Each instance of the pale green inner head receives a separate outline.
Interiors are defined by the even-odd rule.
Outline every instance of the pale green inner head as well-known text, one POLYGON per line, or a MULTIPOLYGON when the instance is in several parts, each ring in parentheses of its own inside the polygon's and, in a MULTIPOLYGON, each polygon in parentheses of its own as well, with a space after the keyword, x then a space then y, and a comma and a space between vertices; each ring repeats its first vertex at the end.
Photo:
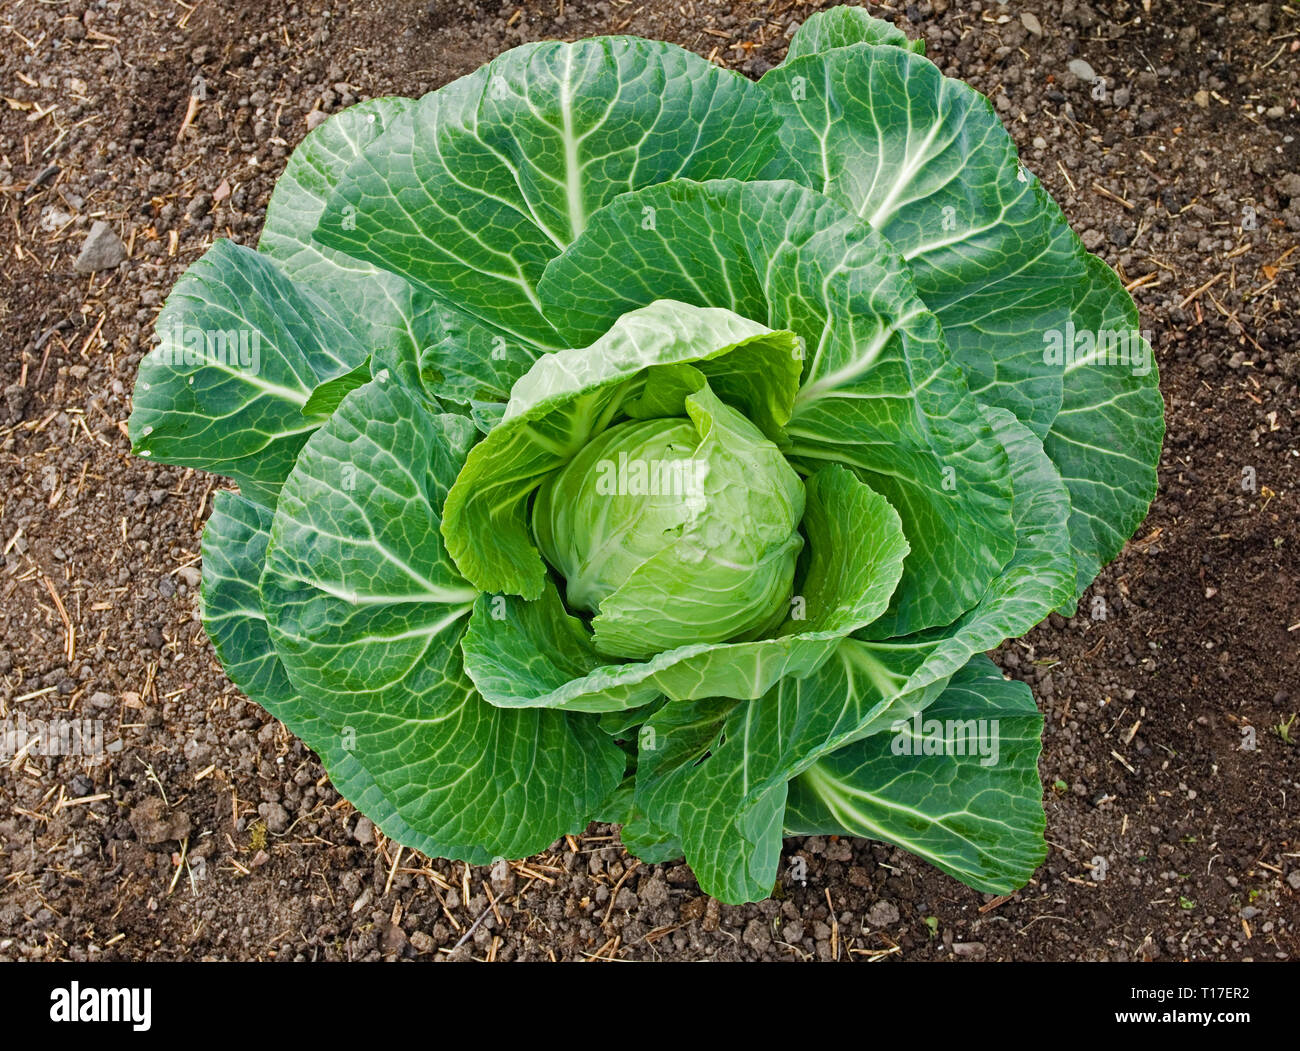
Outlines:
POLYGON ((594 614, 594 644, 609 655, 638 658, 688 643, 714 643, 753 635, 783 618, 791 594, 796 559, 803 542, 798 527, 804 509, 804 485, 779 451, 749 420, 704 388, 686 398, 683 417, 634 420, 616 424, 597 436, 539 489, 532 512, 533 533, 548 562, 563 576, 569 607, 594 614))

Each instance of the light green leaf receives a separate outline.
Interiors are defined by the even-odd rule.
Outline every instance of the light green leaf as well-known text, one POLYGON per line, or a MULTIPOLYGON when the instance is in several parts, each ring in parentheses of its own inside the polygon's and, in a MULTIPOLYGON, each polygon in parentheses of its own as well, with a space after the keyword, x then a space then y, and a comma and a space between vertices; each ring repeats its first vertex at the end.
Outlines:
POLYGON ((407 825, 379 789, 373 778, 345 746, 349 741, 294 690, 271 643, 258 589, 273 517, 270 509, 223 489, 214 496, 213 510, 204 529, 202 551, 203 571, 201 601, 203 624, 226 671, 240 689, 318 753, 337 791, 368 816, 390 839, 435 857, 441 845, 407 825))
POLYGON ((540 598, 530 601, 511 596, 486 595, 477 602, 462 644, 466 670, 485 699, 504 708, 538 707, 597 712, 622 712, 653 702, 660 692, 648 671, 633 675, 629 669, 641 669, 641 665, 612 664, 593 647, 590 630, 582 620, 568 613, 551 578, 546 577, 540 598))
POLYGON ((540 354, 536 349, 515 339, 509 339, 491 326, 449 311, 444 313, 438 331, 420 354, 419 369, 421 380, 427 390, 434 391, 441 402, 459 405, 489 407, 503 413, 514 383, 529 370, 540 354))
POLYGON ((305 419, 302 411, 314 388, 350 371, 366 357, 366 351, 323 301, 287 278, 266 256, 221 239, 183 275, 164 306, 155 329, 161 343, 141 362, 129 426, 133 453, 156 461, 203 469, 235 479, 246 496, 270 506, 304 442, 320 421, 305 419))
POLYGON ((213 509, 203 532, 202 557, 201 613, 204 626, 229 677, 244 692, 285 723, 296 711, 297 699, 270 640, 257 586, 261 575, 273 511, 226 489, 214 496, 213 509))
POLYGON ((891 23, 873 17, 860 7, 843 5, 813 13, 800 27, 791 40, 786 58, 787 63, 804 56, 860 43, 890 45, 924 55, 924 40, 911 40, 906 34, 891 23))
POLYGON ((563 345, 542 312, 535 290, 547 262, 582 231, 590 215, 618 194, 672 178, 751 177, 776 151, 776 122, 758 85, 674 46, 626 37, 607 37, 571 43, 549 42, 523 45, 424 98, 350 168, 331 199, 316 235, 324 244, 401 275, 524 342, 559 350, 563 345))
POLYGON ((767 74, 762 81, 783 121, 782 144, 803 170, 800 182, 835 199, 881 232, 910 264, 920 297, 939 319, 952 354, 969 370, 971 390, 986 404, 1007 407, 1041 436, 1046 433, 1061 403, 1061 366, 1045 361, 1043 332, 1061 329, 1069 318, 1072 289, 1085 278, 1083 247, 1039 182, 1020 167, 1016 148, 988 100, 960 81, 945 78, 931 62, 903 47, 860 45, 835 49, 787 62, 767 74))
POLYGON ((1087 252, 1037 178, 1020 166, 1014 144, 987 100, 965 84, 942 77, 931 63, 896 48, 847 46, 782 65, 762 80, 783 118, 782 142, 802 170, 799 180, 833 197, 878 227, 910 263, 921 299, 938 315, 953 354, 970 369, 972 390, 985 402, 1012 410, 1039 435, 1061 472, 1075 507, 1069 526, 1081 593, 1141 522, 1153 497, 1163 422, 1155 365, 1130 296, 1107 266, 1087 252), (1088 351, 1109 338, 1110 348, 1088 351), (1069 343, 1062 361, 1058 345, 1069 343))
POLYGON ((472 452, 447 501, 442 532, 460 572, 483 591, 538 598, 546 571, 530 533, 526 512, 527 498, 548 474, 562 466, 612 421, 622 405, 639 397, 651 366, 692 363, 708 378, 714 361, 739 349, 762 356, 768 366, 755 374, 741 405, 789 406, 797 378, 793 337, 718 309, 702 310, 665 300, 624 316, 590 347, 545 355, 516 383, 504 418, 472 452))
MULTIPOLYGON (((799 343, 791 331, 770 328, 724 308, 696 306, 667 299, 657 299, 622 314, 588 346, 547 355, 514 385, 504 418, 508 421, 532 413, 537 407, 560 396, 589 391, 636 374, 650 366, 679 367, 688 364, 703 376, 725 401, 739 409, 772 440, 779 440, 792 412, 802 366, 799 343)), ((638 386, 627 391, 628 414, 636 415, 634 405, 647 392, 638 386)))
POLYGON ((772 812, 784 802, 787 782, 822 757, 862 736, 863 728, 895 721, 925 708, 942 690, 942 682, 911 694, 907 682, 923 656, 912 652, 887 655, 888 664, 851 639, 841 643, 829 659, 804 678, 783 677, 762 699, 736 702, 717 699, 669 702, 646 722, 657 747, 639 750, 635 806, 648 822, 678 839, 703 890, 729 903, 756 900, 769 893, 779 857, 781 814, 772 812))
POLYGON ((419 353, 435 338, 444 314, 454 313, 445 305, 440 305, 430 293, 399 276, 321 244, 312 235, 341 176, 358 157, 373 147, 384 131, 416 105, 413 99, 386 97, 365 101, 330 117, 295 148, 271 196, 257 250, 275 260, 286 275, 329 301, 368 352, 410 385, 416 380, 419 353))
POLYGON ((1008 894, 1024 885, 1046 856, 1042 788, 1037 765, 1043 719, 1026 684, 1006 680, 992 662, 980 655, 954 675, 946 690, 923 712, 884 733, 859 741, 818 761, 791 782, 784 824, 788 835, 850 835, 886 841, 907 850, 972 887, 993 894, 1008 894))
MULTIPOLYGON (((993 649, 1006 639, 1018 637, 1033 628, 1071 595, 1075 575, 1073 557, 1060 541, 1067 531, 1071 503, 1061 478, 1036 437, 1007 410, 991 408, 984 410, 1014 464, 1015 503, 1013 509, 1017 533, 1017 548, 1014 556, 977 605, 948 626, 917 633, 911 637, 861 643, 876 659, 888 664, 922 655, 922 663, 911 672, 909 691, 952 676, 974 654, 993 649)), ((855 634, 862 639, 883 639, 873 625, 855 634)))
POLYGON ((757 320, 792 328, 806 347, 803 382, 787 432, 791 459, 808 474, 828 462, 852 466, 899 511, 912 551, 888 618, 897 634, 947 622, 975 603, 1012 552, 1009 465, 955 364, 949 360, 938 325, 919 299, 893 247, 830 200, 789 182, 706 182, 677 181, 625 195, 592 216, 586 232, 549 266, 539 290, 549 314, 576 343, 605 329, 619 314, 666 295, 700 306, 720 306, 757 320), (638 222, 643 213, 655 217, 647 229, 638 222))
MULTIPOLYGON (((1158 384, 1158 372, 1150 345, 1139 330, 1140 322, 1136 306, 1116 275, 1101 260, 1089 256, 1089 279, 1077 288, 1071 335, 1102 333, 1116 342, 1073 357, 1066 367, 1063 405, 1043 445, 1056 464, 1071 496, 1069 531, 1077 572, 1075 599, 1093 581, 1101 567, 1113 559, 1144 519, 1157 490, 1157 469, 1164 432, 1163 403, 1158 384)), ((1066 607, 1071 613, 1075 605, 1072 598, 1066 607)))
POLYGON ((368 356, 364 361, 351 371, 317 386, 303 406, 302 413, 304 417, 322 422, 332 414, 347 394, 368 382, 372 379, 371 360, 368 356))
POLYGON ((885 499, 847 469, 831 465, 814 474, 806 483, 807 509, 802 525, 808 541, 808 557, 790 613, 779 629, 779 637, 827 636, 861 629, 883 614, 902 576, 904 561, 909 551, 898 514, 885 499))
POLYGON ((438 512, 475 434, 465 417, 431 414, 420 399, 395 382, 377 380, 351 393, 304 450, 277 505, 261 592, 273 641, 292 684, 329 723, 354 742, 354 754, 404 822, 438 846, 434 854, 482 863, 494 856, 518 857, 540 850, 560 835, 581 829, 623 775, 623 754, 590 716, 540 711, 506 711, 485 703, 462 670, 459 642, 477 592, 458 575, 440 540, 438 512))

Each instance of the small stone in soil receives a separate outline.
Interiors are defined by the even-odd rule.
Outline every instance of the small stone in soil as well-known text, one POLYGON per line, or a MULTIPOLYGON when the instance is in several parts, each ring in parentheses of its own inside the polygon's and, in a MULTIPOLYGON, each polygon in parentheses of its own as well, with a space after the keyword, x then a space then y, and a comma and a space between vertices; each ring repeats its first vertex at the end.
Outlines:
POLYGON ((374 824, 367 818, 363 817, 358 820, 352 834, 353 839, 360 845, 365 846, 372 844, 374 840, 374 824))
POLYGON ((877 902, 872 906, 867 915, 867 922, 873 927, 885 927, 890 926, 898 922, 900 916, 898 908, 892 902, 883 900, 877 902))
POLYGON ((126 249, 122 240, 115 230, 106 222, 100 220, 93 223, 74 265, 74 269, 80 274, 88 274, 115 267, 126 259, 126 249))
POLYGON ((1085 60, 1077 58, 1069 62, 1067 67, 1070 73, 1085 83, 1091 84, 1096 78, 1096 74, 1092 66, 1085 60))

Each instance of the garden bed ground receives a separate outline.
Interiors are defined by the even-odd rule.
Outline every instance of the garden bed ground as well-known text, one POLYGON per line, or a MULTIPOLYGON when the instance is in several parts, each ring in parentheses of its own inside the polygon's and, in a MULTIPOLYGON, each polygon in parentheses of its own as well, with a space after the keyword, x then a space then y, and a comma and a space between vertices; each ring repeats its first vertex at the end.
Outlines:
POLYGON ((124 430, 135 373, 159 305, 177 277, 218 235, 255 244, 273 181, 314 118, 375 94, 420 94, 529 39, 626 32, 672 40, 753 76, 781 59, 789 31, 819 4, 685 0, 471 4, 401 0, 310 0, 282 8, 248 0, 9 1, 0 17, 0 388, 0 719, 103 719, 108 758, 5 759, 0 778, 0 959, 351 959, 463 956, 500 959, 1280 959, 1300 954, 1300 721, 1279 733, 1300 707, 1300 541, 1296 439, 1300 373, 1296 262, 1300 261, 1299 8, 1286 4, 1031 0, 1011 5, 941 0, 870 8, 926 39, 932 59, 992 97, 1023 151, 1089 245, 1133 283, 1161 368, 1169 424, 1156 507, 1125 554, 1103 573, 1073 620, 1052 620, 997 655, 1006 672, 1030 682, 1048 719, 1043 757, 1050 856, 1031 884, 1007 902, 991 902, 896 849, 860 841, 790 839, 785 857, 806 859, 807 885, 786 877, 771 901, 734 908, 704 898, 684 865, 633 866, 611 828, 597 827, 503 873, 417 857, 385 841, 330 789, 314 756, 228 684, 195 614, 199 540, 215 479, 130 458, 124 430), (87 278, 73 268, 93 220, 105 219, 130 248, 122 265, 87 278), (1110 82, 1102 100, 1069 67, 1078 58, 1110 82))

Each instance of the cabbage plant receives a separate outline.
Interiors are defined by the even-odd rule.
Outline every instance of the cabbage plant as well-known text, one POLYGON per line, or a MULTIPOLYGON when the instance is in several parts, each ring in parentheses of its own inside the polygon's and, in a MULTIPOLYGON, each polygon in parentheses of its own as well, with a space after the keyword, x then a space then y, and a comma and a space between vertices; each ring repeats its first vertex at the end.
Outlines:
POLYGON ((1163 405, 1133 302, 1112 270, 1088 254, 980 94, 940 73, 901 32, 853 7, 813 15, 793 37, 786 60, 755 83, 669 44, 621 36, 523 45, 421 99, 377 98, 333 116, 298 146, 273 192, 257 250, 218 240, 181 278, 158 319, 158 342, 141 365, 129 429, 136 456, 216 472, 239 484, 218 494, 203 537, 202 619, 230 678, 316 751, 339 791, 395 841, 429 855, 479 863, 531 854, 597 820, 621 824, 624 846, 647 862, 685 856, 705 892, 732 903, 772 893, 785 835, 835 834, 889 841, 986 893, 1022 887, 1045 856, 1038 711, 1026 685, 1006 680, 984 653, 1075 602, 1141 522, 1155 491, 1163 405))

